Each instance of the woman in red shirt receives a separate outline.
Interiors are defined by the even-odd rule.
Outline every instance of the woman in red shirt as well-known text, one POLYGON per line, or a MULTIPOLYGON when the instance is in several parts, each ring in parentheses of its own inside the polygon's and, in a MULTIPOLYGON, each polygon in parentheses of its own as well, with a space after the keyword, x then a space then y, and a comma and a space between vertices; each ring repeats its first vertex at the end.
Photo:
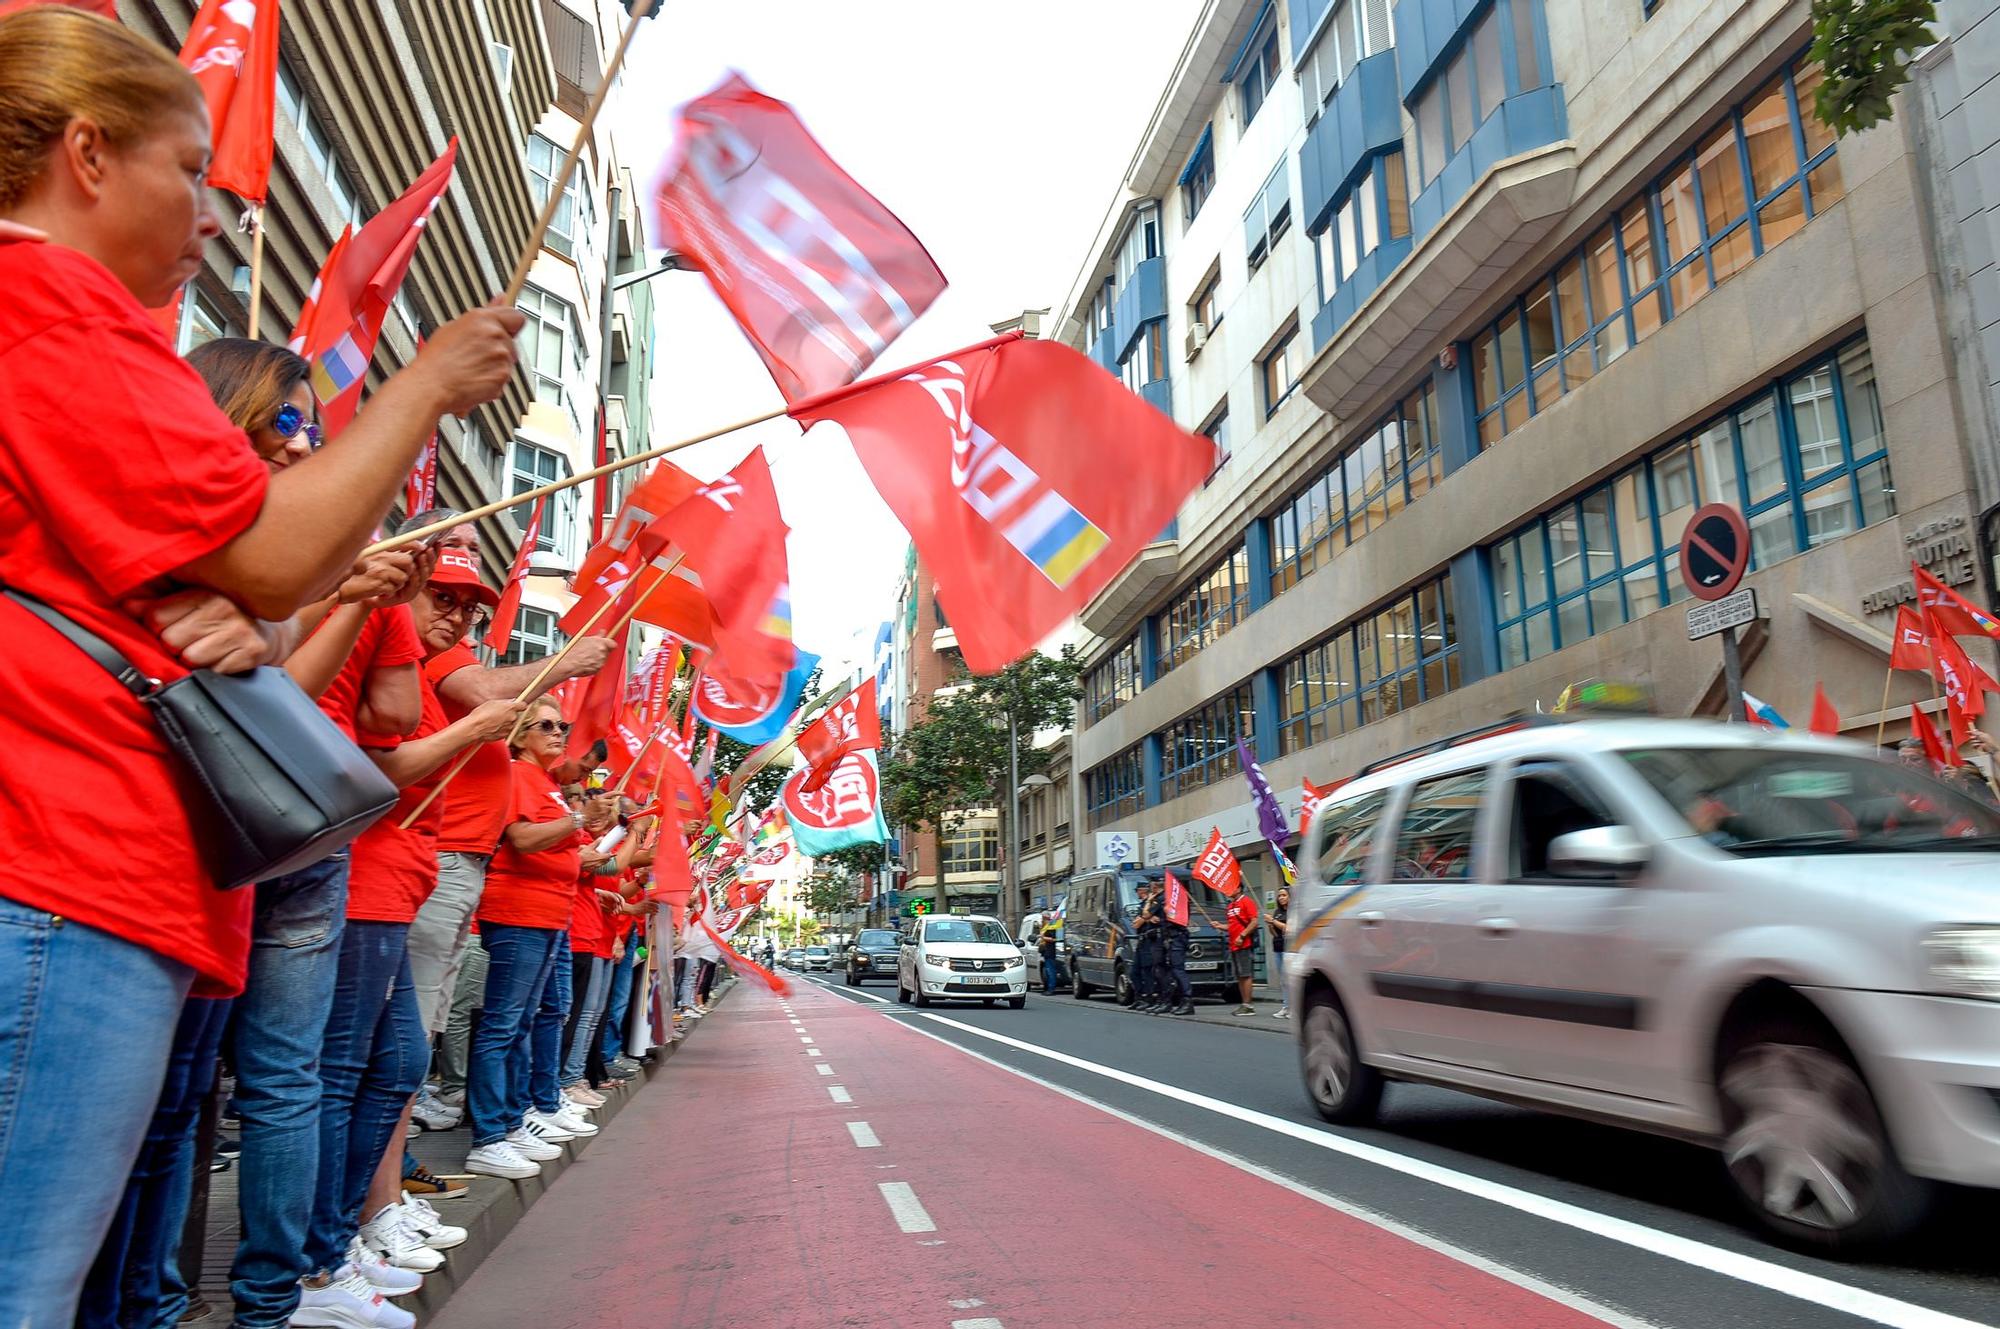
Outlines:
MULTIPOLYGON (((465 412, 499 395, 514 368, 518 312, 481 310, 438 332, 414 366, 382 386, 341 445, 271 476, 148 315, 201 267, 204 243, 220 231, 204 181, 211 137, 201 90, 170 54, 116 23, 63 6, 35 6, 0 20, 0 219, 46 238, 0 243, 0 586, 32 595, 110 642, 150 676, 173 681, 197 660, 191 639, 214 627, 180 602, 156 615, 136 603, 189 585, 214 590, 263 620, 281 621, 342 577, 394 499, 439 415, 465 412)), ((225 992, 242 981, 251 893, 218 891, 202 859, 188 782, 141 703, 14 599, 0 596, 0 691, 36 702, 0 713, 0 845, 0 989, 17 995, 0 1010, 0 1090, 0 1247, 11 1256, 0 1289, 0 1323, 68 1323, 158 1095, 181 1001, 198 976, 225 992), (47 789, 90 788, 93 816, 119 843, 86 873, 76 872, 69 824, 47 789), (78 1095, 69 1048, 106 1039, 121 1051, 78 1095)), ((222 661, 239 670, 270 660, 273 651, 234 653, 222 661)))

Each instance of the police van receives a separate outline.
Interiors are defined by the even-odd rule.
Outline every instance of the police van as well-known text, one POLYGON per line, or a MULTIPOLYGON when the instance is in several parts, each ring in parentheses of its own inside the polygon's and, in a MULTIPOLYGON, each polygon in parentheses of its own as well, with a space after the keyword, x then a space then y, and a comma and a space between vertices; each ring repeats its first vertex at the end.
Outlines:
POLYGON ((1168 871, 1188 892, 1190 901, 1187 970, 1193 995, 1238 1001, 1236 984, 1228 965, 1224 919, 1228 902, 1211 888, 1192 880, 1186 868, 1127 868, 1092 871, 1072 879, 1065 913, 1063 946, 1073 998, 1086 999, 1099 990, 1111 991, 1120 1005, 1131 1005, 1135 998, 1136 956, 1136 923, 1141 882, 1159 882, 1168 871))

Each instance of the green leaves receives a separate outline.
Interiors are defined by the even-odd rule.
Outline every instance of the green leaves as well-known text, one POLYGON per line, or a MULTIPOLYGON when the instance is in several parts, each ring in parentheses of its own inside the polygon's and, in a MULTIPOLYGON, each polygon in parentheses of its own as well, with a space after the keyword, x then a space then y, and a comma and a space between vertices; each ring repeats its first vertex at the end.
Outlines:
POLYGON ((1892 118, 1892 98, 1908 78, 1908 60, 1935 42, 1936 7, 1932 0, 1812 0, 1814 41, 1808 57, 1822 66, 1824 77, 1815 97, 1814 113, 1840 137, 1892 118))

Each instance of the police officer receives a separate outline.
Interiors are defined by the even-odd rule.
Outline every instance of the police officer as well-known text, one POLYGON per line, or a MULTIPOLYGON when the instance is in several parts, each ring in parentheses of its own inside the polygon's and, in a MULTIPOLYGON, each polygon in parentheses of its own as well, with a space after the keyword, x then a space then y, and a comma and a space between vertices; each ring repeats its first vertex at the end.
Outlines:
POLYGON ((1193 1014, 1191 987, 1186 968, 1189 928, 1184 924, 1175 922, 1166 916, 1161 905, 1163 960, 1160 975, 1160 1013, 1178 1016, 1193 1014))
POLYGON ((1156 1013, 1162 1009, 1160 982, 1163 965, 1162 930, 1164 919, 1157 882, 1141 882, 1139 886, 1140 902, 1135 922, 1137 940, 1135 946, 1136 965, 1134 1010, 1143 1013, 1156 1013))

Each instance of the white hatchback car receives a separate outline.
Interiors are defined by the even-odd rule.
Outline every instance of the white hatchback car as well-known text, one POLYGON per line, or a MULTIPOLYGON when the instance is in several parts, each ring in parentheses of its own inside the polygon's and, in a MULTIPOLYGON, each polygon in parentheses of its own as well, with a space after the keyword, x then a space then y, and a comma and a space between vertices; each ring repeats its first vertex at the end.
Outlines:
POLYGON ((1287 976, 1308 1094, 1326 1119, 1358 1123, 1375 1115, 1386 1079, 1424 1082, 1714 1144, 1748 1208, 1780 1238, 1826 1250, 1883 1240, 1915 1226, 1940 1182, 2000 1188, 2000 812, 1857 744, 1695 721, 1624 720, 1512 725, 1366 771, 1319 808, 1309 828, 1287 976))
POLYGON ((1023 955, 999 920, 982 916, 926 917, 903 934, 898 970, 898 1001, 926 1006, 935 1000, 980 1000, 989 1005, 1003 996, 1015 1010, 1026 1006, 1027 970, 1023 955))

